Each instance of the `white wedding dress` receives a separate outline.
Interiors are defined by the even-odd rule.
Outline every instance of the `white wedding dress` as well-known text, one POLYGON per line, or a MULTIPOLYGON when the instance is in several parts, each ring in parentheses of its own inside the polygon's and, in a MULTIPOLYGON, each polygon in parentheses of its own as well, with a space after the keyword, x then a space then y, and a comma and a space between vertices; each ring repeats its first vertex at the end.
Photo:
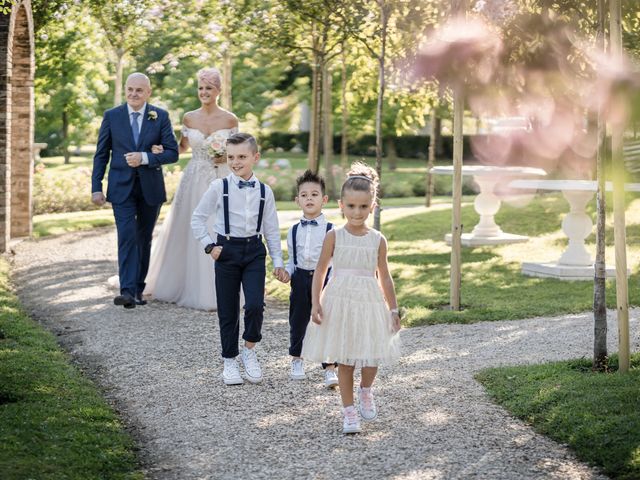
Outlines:
MULTIPOLYGON (((237 128, 218 130, 207 137, 199 130, 182 126, 182 135, 187 137, 192 151, 192 158, 188 163, 183 173, 169 212, 160 228, 157 238, 153 239, 149 270, 146 280, 145 294, 150 294, 152 298, 187 307, 204 310, 216 310, 216 301, 213 259, 205 254, 202 245, 194 238, 191 227, 191 217, 193 211, 213 180, 227 176, 230 171, 226 164, 214 165, 207 151, 209 141, 213 136, 226 138, 237 132, 237 128)), ((209 225, 210 233, 213 237, 213 217, 209 225)))

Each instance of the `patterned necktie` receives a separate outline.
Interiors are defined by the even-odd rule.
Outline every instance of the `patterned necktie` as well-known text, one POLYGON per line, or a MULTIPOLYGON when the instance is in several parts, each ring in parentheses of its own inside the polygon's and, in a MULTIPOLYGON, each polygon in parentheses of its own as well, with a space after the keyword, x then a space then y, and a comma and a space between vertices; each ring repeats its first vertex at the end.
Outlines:
POLYGON ((247 187, 254 188, 256 182, 254 181, 248 181, 240 180, 238 184, 239 189, 244 189, 242 188, 247 187))
POLYGON ((141 113, 137 112, 132 112, 131 114, 132 118, 131 125, 134 141, 136 145, 138 144, 139 136, 139 129, 138 122, 137 120, 141 113))
POLYGON ((300 224, 303 226, 311 225, 312 226, 318 226, 318 224, 316 220, 307 220, 301 219, 300 224))

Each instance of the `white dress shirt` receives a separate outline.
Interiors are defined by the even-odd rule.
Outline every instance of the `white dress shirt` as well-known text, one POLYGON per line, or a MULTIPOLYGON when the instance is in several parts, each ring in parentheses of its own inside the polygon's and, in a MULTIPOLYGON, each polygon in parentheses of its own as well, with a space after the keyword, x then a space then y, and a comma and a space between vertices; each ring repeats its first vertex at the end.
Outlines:
MULTIPOLYGON (((261 233, 265 238, 269 253, 273 261, 274 268, 282 268, 283 264, 279 225, 274 196, 269 186, 265 184, 265 202, 262 221, 261 232, 256 232, 260 201, 260 189, 258 179, 253 174, 249 181, 255 181, 254 187, 238 188, 239 181, 243 179, 231 173, 227 177, 229 185, 229 236, 245 238, 261 233)), ((210 185, 192 214, 191 225, 195 238, 199 240, 204 247, 214 242, 207 229, 207 220, 214 215, 214 222, 213 227, 216 234, 225 235, 223 199, 223 179, 215 179, 210 185)))
MULTIPOLYGON (((139 134, 143 133, 142 132, 142 128, 143 118, 147 104, 146 101, 140 110, 134 110, 128 103, 127 106, 129 118, 129 125, 132 121, 132 113, 136 112, 141 114, 137 117, 138 129, 139 134)), ((141 164, 144 165, 148 165, 148 159, 147 152, 140 152, 142 157, 141 164)))
MULTIPOLYGON (((296 245, 297 267, 306 270, 315 270, 321 253, 322 247, 327 231, 327 221, 324 215, 320 214, 317 218, 311 219, 304 217, 300 220, 315 220, 318 224, 317 226, 309 225, 303 226, 299 222, 296 234, 296 245)), ((287 238, 288 254, 289 255, 286 270, 291 276, 295 269, 293 254, 293 227, 291 227, 288 232, 287 238)))

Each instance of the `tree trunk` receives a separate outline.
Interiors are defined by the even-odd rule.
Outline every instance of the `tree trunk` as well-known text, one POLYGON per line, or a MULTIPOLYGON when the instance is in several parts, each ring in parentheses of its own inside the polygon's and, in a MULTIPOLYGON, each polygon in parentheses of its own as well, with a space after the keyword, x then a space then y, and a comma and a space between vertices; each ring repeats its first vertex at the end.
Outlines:
POLYGON ((393 171, 397 170, 397 152, 395 144, 393 137, 388 137, 385 142, 386 146, 386 150, 387 160, 389 164, 389 169, 393 171))
POLYGON ((436 158, 444 156, 444 144, 442 134, 442 120, 438 115, 435 120, 435 149, 436 147, 435 154, 436 158))
POLYGON ((347 91, 347 68, 345 47, 343 41, 341 60, 341 103, 342 107, 341 130, 341 148, 340 161, 342 169, 346 171, 348 164, 348 116, 347 91))
POLYGON ((232 101, 232 60, 231 43, 229 42, 227 47, 224 51, 223 56, 222 87, 221 98, 221 107, 233 112, 232 101))
MULTIPOLYGON (((598 148, 596 156, 596 177, 598 185, 596 197, 597 209, 596 253, 595 266, 593 311, 594 315, 594 342, 593 365, 594 370, 601 371, 606 370, 608 365, 607 340, 606 293, 605 232, 606 220, 605 197, 605 167, 606 144, 606 125, 601 106, 597 116, 597 128, 598 148)), ((598 48, 604 51, 604 39, 605 21, 604 16, 605 0, 598 0, 598 25, 597 38, 598 48)))
MULTIPOLYGON (((379 66, 379 79, 378 96, 376 110, 376 122, 375 126, 376 138, 376 169, 380 183, 382 180, 382 156, 383 152, 382 137, 382 124, 383 106, 386 83, 385 74, 385 65, 386 45, 388 25, 388 7, 385 0, 378 0, 378 4, 380 8, 381 36, 381 50, 378 58, 379 66)), ((381 226, 381 199, 378 199, 374 212, 374 229, 380 230, 381 226)))
POLYGON ((61 134, 62 138, 63 153, 64 159, 64 164, 69 164, 70 162, 69 142, 68 137, 69 126, 68 115, 65 107, 62 112, 62 130, 61 134))
POLYGON ((114 89, 114 106, 119 106, 122 102, 123 75, 124 67, 124 57, 125 51, 121 47, 116 50, 116 69, 114 89))
POLYGON ((308 153, 308 168, 316 174, 319 169, 319 154, 321 138, 321 121, 322 93, 322 72, 323 58, 318 54, 320 41, 314 26, 312 43, 314 50, 312 65, 311 119, 308 153))
MULTIPOLYGON (((624 165, 622 155, 624 124, 620 123, 611 125, 612 134, 613 207, 614 211, 614 235, 616 266, 616 287, 617 315, 619 335, 619 372, 624 373, 629 371, 630 355, 627 265, 626 250, 625 203, 624 180, 624 165)), ((611 50, 612 56, 620 58, 622 54, 621 21, 621 6, 619 0, 610 0, 610 24, 611 50)))
POLYGON ((325 62, 323 66, 323 73, 322 77, 323 83, 322 102, 323 106, 322 110, 323 140, 323 152, 325 172, 325 180, 328 194, 331 199, 335 198, 335 183, 332 169, 333 165, 333 132, 331 115, 332 111, 331 91, 332 79, 329 69, 328 62, 325 62))
POLYGON ((431 170, 434 166, 435 161, 436 141, 436 109, 433 105, 430 115, 430 133, 428 153, 425 193, 425 205, 428 209, 431 205, 433 194, 434 181, 433 174, 431 170))

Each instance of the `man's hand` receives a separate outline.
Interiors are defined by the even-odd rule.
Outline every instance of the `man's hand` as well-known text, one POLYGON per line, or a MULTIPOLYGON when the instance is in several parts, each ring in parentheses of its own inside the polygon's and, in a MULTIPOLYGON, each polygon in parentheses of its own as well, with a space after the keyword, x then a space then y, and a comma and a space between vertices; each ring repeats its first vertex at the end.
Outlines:
POLYGON ((223 247, 221 246, 215 246, 212 250, 210 254, 213 259, 216 260, 220 257, 223 247))
POLYGON ((101 206, 105 204, 106 200, 105 195, 101 192, 96 192, 92 194, 92 203, 98 206, 101 206))
POLYGON ((128 165, 133 168, 136 168, 140 166, 142 161, 142 154, 139 152, 130 152, 125 154, 125 159, 128 165))
POLYGON ((152 153, 156 155, 162 154, 164 152, 164 148, 163 145, 159 144, 161 145, 152 145, 151 150, 152 153))

